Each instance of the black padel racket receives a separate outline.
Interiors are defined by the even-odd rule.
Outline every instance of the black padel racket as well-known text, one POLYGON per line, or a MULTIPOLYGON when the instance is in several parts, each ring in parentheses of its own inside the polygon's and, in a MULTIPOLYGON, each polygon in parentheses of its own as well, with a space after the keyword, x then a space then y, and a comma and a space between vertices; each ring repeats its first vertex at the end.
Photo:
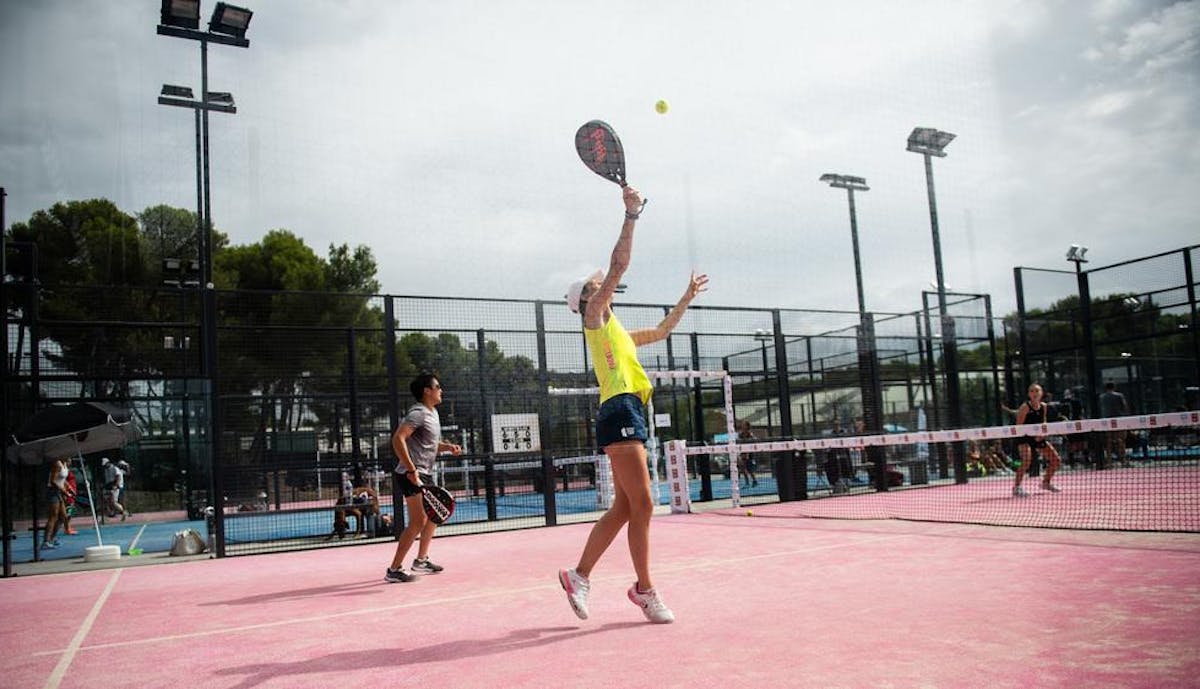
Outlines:
POLYGON ((575 136, 576 150, 581 159, 589 169, 624 188, 626 185, 625 161, 622 145, 617 135, 610 125, 600 120, 592 120, 580 127, 575 136))
POLYGON ((424 510, 429 520, 437 524, 441 524, 450 519, 454 512, 456 506, 456 502, 452 495, 442 487, 435 485, 422 485, 424 510))

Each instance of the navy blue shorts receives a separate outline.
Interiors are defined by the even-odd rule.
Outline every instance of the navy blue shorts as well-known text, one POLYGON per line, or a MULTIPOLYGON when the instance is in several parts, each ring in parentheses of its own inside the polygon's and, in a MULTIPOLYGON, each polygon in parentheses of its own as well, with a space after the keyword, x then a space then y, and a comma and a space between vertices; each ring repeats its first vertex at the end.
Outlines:
POLYGON ((596 428, 596 435, 599 448, 602 450, 609 445, 619 442, 633 440, 645 442, 649 436, 646 409, 639 396, 631 393, 626 393, 610 398, 601 405, 597 415, 596 428))

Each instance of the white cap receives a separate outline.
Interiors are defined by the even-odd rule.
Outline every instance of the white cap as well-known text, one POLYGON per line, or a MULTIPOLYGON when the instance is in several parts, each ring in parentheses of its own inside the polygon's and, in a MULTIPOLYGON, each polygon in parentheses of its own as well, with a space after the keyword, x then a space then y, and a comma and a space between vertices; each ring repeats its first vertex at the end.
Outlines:
POLYGON ((105 465, 109 463, 110 460, 106 457, 102 457, 100 461, 101 465, 105 465))
POLYGON ((593 273, 574 282, 569 287, 566 296, 567 304, 570 310, 575 313, 579 313, 580 300, 583 289, 589 282, 603 278, 605 273, 601 270, 597 269, 593 273))

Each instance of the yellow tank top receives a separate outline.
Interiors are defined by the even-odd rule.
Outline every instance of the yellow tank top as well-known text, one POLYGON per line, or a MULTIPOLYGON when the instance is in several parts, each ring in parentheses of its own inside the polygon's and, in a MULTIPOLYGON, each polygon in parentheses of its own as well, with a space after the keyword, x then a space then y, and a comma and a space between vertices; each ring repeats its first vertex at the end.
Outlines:
POLYGON ((636 346, 631 337, 613 313, 609 315, 607 323, 598 329, 583 329, 599 386, 601 403, 620 394, 630 393, 637 394, 644 404, 648 402, 652 392, 652 386, 636 355, 636 346))

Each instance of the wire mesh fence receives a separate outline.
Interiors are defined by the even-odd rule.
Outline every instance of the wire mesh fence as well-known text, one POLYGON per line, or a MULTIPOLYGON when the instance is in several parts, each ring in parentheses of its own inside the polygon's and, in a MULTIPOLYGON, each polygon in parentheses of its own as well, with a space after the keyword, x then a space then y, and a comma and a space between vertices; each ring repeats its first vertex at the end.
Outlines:
MULTIPOLYGON (((604 471, 594 439, 595 394, 555 394, 595 385, 579 318, 559 302, 382 295, 220 291, 210 305, 196 288, 91 288, 11 282, 6 285, 6 421, 12 429, 37 409, 61 401, 103 400, 129 407, 145 432, 143 439, 117 452, 133 466, 133 510, 214 529, 217 550, 228 554, 344 543, 347 538, 387 538, 404 520, 392 481, 391 433, 412 402, 407 383, 420 371, 436 371, 446 390, 440 410, 446 440, 463 446, 464 456, 443 462, 440 476, 463 502, 455 529, 520 528, 596 516, 604 471), (378 504, 364 516, 350 503, 358 488, 366 488, 378 504)), ((1019 311, 1006 319, 995 318, 988 295, 947 294, 957 366, 949 373, 936 297, 923 292, 920 309, 906 313, 693 306, 668 338, 638 351, 649 371, 728 370, 735 421, 746 422, 748 439, 815 439, 854 434, 877 422, 877 433, 901 433, 950 427, 949 385, 956 384, 963 428, 1005 424, 1027 381, 1035 379, 1080 404, 1066 407, 1072 418, 1092 417, 1086 381, 1114 380, 1137 412, 1196 407, 1197 364, 1194 247, 1083 273, 1016 268, 1019 311)), ((653 400, 658 439, 718 444, 728 441, 724 391, 719 380, 658 381, 653 400)), ((743 472, 747 494, 775 500, 788 491, 779 482, 801 458, 786 453, 751 455, 756 468, 743 472)), ((22 468, 4 484, 12 515, 34 531, 44 508, 35 488, 45 478, 22 468)), ((734 470, 718 454, 692 466, 698 482, 697 500, 719 499, 734 470)), ((965 448, 936 446, 930 475, 968 481, 965 448)), ((616 304, 616 312, 627 328, 653 327, 669 311, 665 304, 616 304)), ((84 457, 84 470, 97 471, 99 457, 84 457)))

